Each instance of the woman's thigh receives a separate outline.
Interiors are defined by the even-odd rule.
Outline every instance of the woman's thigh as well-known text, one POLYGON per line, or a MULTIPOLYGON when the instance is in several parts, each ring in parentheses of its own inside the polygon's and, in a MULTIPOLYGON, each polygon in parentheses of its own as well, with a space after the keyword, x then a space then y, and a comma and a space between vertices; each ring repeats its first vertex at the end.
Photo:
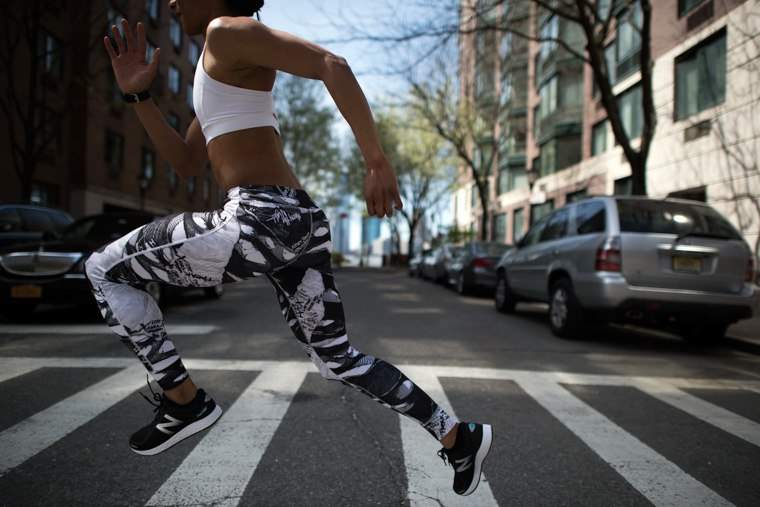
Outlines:
POLYGON ((99 275, 110 281, 138 285, 150 280, 163 282, 172 285, 188 287, 204 287, 217 285, 222 282, 225 269, 239 235, 239 226, 235 216, 223 208, 210 211, 182 212, 159 218, 132 231, 120 238, 102 247, 88 259, 88 273, 99 275))

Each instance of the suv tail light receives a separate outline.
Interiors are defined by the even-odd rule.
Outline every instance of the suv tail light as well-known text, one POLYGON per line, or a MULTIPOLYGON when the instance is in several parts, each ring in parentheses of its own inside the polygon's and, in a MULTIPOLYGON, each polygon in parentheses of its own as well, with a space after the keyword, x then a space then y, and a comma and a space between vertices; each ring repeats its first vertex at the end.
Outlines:
POLYGON ((488 258, 475 258, 472 262, 473 267, 489 268, 493 266, 494 262, 494 261, 488 258))
POLYGON ((606 239, 603 245, 597 250, 595 268, 597 271, 620 272, 622 271, 622 265, 621 244, 620 237, 616 236, 606 239))
POLYGON ((750 283, 755 282, 755 274, 756 276, 754 261, 751 254, 748 259, 745 277, 745 282, 750 283))

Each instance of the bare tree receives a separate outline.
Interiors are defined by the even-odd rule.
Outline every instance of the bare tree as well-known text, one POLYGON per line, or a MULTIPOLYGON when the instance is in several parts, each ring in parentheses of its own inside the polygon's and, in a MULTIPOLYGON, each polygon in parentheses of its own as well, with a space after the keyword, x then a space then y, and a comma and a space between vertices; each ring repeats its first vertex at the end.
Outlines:
MULTIPOLYGON (((92 38, 89 27, 106 22, 106 8, 94 6, 90 1, 69 2, 65 7, 57 0, 14 0, 0 19, 0 65, 5 69, 0 80, 0 110, 3 114, 13 168, 21 184, 23 200, 29 200, 34 177, 40 163, 51 160, 50 149, 62 135, 62 126, 66 102, 50 90, 54 88, 65 94, 70 90, 60 88, 64 57, 72 48, 85 54, 73 57, 84 58, 99 45, 101 34, 92 38), (67 31, 59 40, 47 33, 44 26, 44 19, 53 17, 67 17, 67 31)), ((84 73, 71 72, 70 85, 85 89, 95 73, 104 69, 88 69, 84 73)))
POLYGON ((417 16, 409 21, 400 21, 395 18, 380 30, 362 30, 346 23, 343 27, 353 34, 346 40, 362 40, 386 44, 398 51, 400 47, 410 48, 411 56, 395 70, 404 73, 422 63, 454 37, 483 32, 492 32, 506 34, 532 41, 556 44, 590 67, 613 133, 631 167, 633 194, 647 194, 646 177, 647 162, 656 127, 656 115, 652 87, 653 61, 651 47, 651 28, 652 6, 649 0, 412 0, 416 12, 429 13, 426 17, 417 16), (639 40, 638 64, 640 75, 642 120, 643 126, 639 141, 635 143, 625 128, 604 51, 619 23, 624 23, 634 31, 639 40), (583 34, 584 44, 580 47, 570 44, 558 34, 542 34, 535 22, 542 14, 554 15, 579 28, 583 34), (508 15, 510 10, 527 12, 526 17, 508 15))

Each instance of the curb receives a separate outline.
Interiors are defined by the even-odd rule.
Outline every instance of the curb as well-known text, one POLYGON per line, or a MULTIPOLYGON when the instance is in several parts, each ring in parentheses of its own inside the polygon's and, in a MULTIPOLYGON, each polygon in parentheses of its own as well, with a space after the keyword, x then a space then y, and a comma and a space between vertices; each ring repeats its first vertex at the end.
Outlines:
POLYGON ((760 342, 726 336, 724 339, 724 343, 730 347, 748 353, 760 355, 760 342))

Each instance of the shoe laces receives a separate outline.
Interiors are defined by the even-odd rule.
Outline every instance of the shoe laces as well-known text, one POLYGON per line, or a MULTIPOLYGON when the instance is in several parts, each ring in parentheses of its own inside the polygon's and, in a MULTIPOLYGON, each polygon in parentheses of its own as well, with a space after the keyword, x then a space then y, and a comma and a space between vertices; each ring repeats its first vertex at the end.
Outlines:
POLYGON ((159 412, 165 404, 165 396, 162 394, 154 391, 151 386, 149 377, 150 376, 146 375, 146 380, 147 384, 152 396, 153 401, 144 394, 138 390, 138 392, 146 401, 154 407, 153 412, 159 412))

